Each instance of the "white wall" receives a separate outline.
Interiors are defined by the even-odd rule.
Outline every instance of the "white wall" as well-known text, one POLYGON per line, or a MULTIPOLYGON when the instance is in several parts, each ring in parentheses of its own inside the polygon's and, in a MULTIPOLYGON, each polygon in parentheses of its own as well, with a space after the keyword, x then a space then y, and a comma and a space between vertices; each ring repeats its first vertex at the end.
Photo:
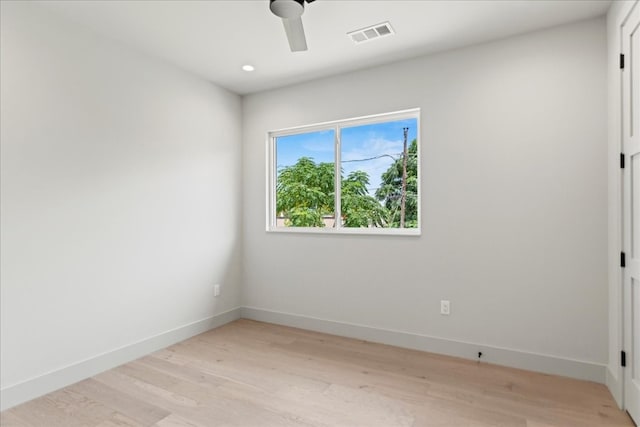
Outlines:
POLYGON ((241 98, 221 88, 161 62, 146 57, 58 18, 36 4, 3 2, 1 28, 1 317, 1 383, 4 407, 21 399, 13 393, 22 383, 33 386, 20 394, 29 397, 74 378, 65 377, 39 388, 36 380, 169 331, 176 340, 185 325, 206 326, 215 315, 237 308, 240 302, 241 98), (213 298, 213 283, 222 283, 222 296, 213 298))
MULTIPOLYGON (((552 356, 546 361, 583 363, 590 372, 575 375, 603 381, 607 359, 607 230, 606 41, 604 17, 507 39, 248 96, 243 100, 244 222, 244 276, 243 303, 255 317, 301 323, 312 318, 406 333, 407 341, 429 337, 490 346, 484 355, 490 362, 499 350, 510 349, 521 356, 513 365, 536 369, 524 359, 532 355, 552 356), (269 234, 265 232, 265 134, 270 130, 414 107, 422 108, 422 200, 423 232, 421 237, 329 236, 297 234, 269 234), (452 316, 439 315, 439 300, 451 299, 452 316)), ((475 346, 459 346, 463 356, 475 357, 475 346)), ((561 368, 545 370, 567 374, 561 368)))
POLYGON ((248 96, 242 104, 237 96, 179 70, 90 33, 30 3, 2 2, 0 77, 1 147, 0 384, 3 408, 56 387, 211 325, 243 303, 249 315, 283 314, 283 321, 325 319, 340 325, 353 324, 427 340, 444 352, 456 342, 459 355, 473 357, 475 348, 482 348, 488 361, 499 361, 500 350, 519 355, 514 366, 531 356, 533 369, 541 360, 575 362, 601 369, 615 353, 607 354, 607 188, 605 22, 597 19, 500 41, 248 96), (409 108, 422 107, 422 237, 331 236, 265 233, 265 137, 267 130, 409 108), (452 316, 439 316, 439 299, 452 300, 452 316), (223 283, 222 296, 213 299, 212 284, 223 283))
POLYGON ((621 52, 620 27, 636 0, 614 1, 607 15, 607 51, 608 111, 608 265, 608 288, 609 338, 608 345, 609 359, 606 381, 610 391, 621 407, 623 398, 622 389, 622 369, 620 365, 620 353, 623 344, 622 333, 622 287, 620 262, 621 242, 621 199, 620 195, 621 175, 619 156, 622 148, 621 143, 621 108, 619 56, 621 52))

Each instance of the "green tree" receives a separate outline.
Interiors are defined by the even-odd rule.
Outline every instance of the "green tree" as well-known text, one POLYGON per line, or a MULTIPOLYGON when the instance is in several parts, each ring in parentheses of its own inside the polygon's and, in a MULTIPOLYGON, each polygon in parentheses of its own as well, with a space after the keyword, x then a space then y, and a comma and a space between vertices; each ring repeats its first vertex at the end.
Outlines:
MULTIPOLYGON (((390 167, 382 174, 380 187, 376 192, 377 199, 383 203, 387 211, 387 216, 386 220, 387 226, 396 228, 400 226, 400 211, 402 187, 402 174, 403 160, 401 156, 400 158, 394 161, 390 167)), ((405 216, 405 228, 416 228, 418 225, 418 180, 417 171, 418 167, 417 146, 417 141, 415 138, 410 144, 407 150, 407 172, 405 216)))
POLYGON ((350 173, 346 179, 342 179, 341 192, 341 207, 343 214, 344 227, 367 227, 371 226, 382 227, 386 224, 384 222, 387 215, 386 209, 373 197, 368 194, 367 186, 369 183, 369 177, 367 173, 361 170, 357 170, 350 173))
MULTIPOLYGON (((302 157, 293 165, 287 166, 279 170, 276 189, 276 214, 287 218, 285 224, 289 226, 301 227, 324 227, 323 216, 334 216, 335 207, 334 198, 334 165, 330 163, 315 163, 311 158, 302 157)), ((342 218, 345 227, 355 227, 384 226, 384 221, 387 216, 386 210, 375 198, 368 194, 369 177, 365 171, 355 171, 350 173, 346 179, 342 178, 341 192, 342 218)))
POLYGON ((311 158, 301 157, 296 164, 282 168, 278 174, 276 190, 276 215, 285 217, 287 226, 323 227, 324 223, 321 218, 325 215, 334 215, 334 165, 330 163, 322 163, 316 164, 311 158))

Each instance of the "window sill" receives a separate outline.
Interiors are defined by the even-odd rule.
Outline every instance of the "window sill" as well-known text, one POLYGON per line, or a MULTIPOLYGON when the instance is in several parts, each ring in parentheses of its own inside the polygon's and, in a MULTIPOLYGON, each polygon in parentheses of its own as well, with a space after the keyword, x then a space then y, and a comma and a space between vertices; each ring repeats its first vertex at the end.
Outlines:
POLYGON ((341 229, 329 228, 299 227, 271 227, 266 229, 267 233, 300 234, 338 235, 354 235, 383 236, 421 236, 421 231, 419 228, 393 229, 378 228, 374 229, 360 228, 339 228, 341 229))

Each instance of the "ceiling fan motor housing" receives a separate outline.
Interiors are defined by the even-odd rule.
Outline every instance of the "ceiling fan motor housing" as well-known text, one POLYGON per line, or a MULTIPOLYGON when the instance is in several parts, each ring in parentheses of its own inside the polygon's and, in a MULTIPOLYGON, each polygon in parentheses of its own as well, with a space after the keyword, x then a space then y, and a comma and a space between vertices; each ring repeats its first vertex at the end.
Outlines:
POLYGON ((273 13, 277 16, 284 19, 294 19, 298 18, 303 14, 304 10, 304 0, 270 0, 270 8, 273 13))

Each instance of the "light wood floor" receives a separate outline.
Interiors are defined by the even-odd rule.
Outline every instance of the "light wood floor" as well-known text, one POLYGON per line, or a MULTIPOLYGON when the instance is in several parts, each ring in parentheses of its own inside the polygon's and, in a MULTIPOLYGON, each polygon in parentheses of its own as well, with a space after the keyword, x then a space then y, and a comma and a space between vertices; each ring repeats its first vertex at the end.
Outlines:
POLYGON ((170 427, 251 426, 453 426, 521 426, 525 427, 576 426, 632 426, 631 418, 619 411, 604 385, 486 364, 246 320, 240 320, 3 412, 0 417, 2 427, 86 427, 147 426, 170 427))

